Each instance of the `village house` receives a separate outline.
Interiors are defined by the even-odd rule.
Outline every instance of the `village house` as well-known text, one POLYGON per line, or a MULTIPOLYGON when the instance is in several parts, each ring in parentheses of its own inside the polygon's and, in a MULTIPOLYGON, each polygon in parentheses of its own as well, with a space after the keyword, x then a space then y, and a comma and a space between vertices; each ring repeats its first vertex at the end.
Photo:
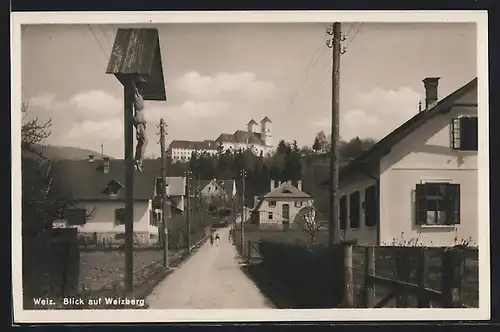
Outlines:
POLYGON ((427 78, 423 80, 425 90, 425 108, 381 140, 377 144, 341 169, 339 176, 340 204, 339 218, 341 233, 345 239, 356 239, 359 244, 390 245, 404 245, 449 246, 457 244, 477 245, 478 235, 478 134, 477 111, 477 77, 443 99, 438 100, 438 78, 427 78))
POLYGON ((270 191, 261 197, 255 197, 254 207, 251 213, 251 218, 250 223, 259 225, 259 227, 266 228, 266 227, 283 229, 288 227, 297 222, 297 218, 302 217, 306 210, 308 214, 313 211, 312 220, 314 220, 314 200, 310 195, 302 191, 302 180, 297 180, 297 187, 293 186, 290 180, 280 184, 271 179, 270 184, 270 191))
POLYGON ((193 152, 201 153, 205 153, 212 156, 216 155, 220 146, 225 150, 233 151, 250 149, 255 155, 266 155, 272 151, 273 146, 272 141, 271 121, 267 116, 260 121, 260 132, 257 131, 258 123, 252 119, 247 125, 247 130, 237 130, 232 134, 221 133, 216 140, 190 141, 173 140, 170 144, 167 150, 167 156, 174 162, 182 162, 190 159, 193 152))
POLYGON ((236 184, 234 180, 221 180, 214 179, 210 180, 204 180, 200 181, 199 187, 202 195, 208 202, 215 200, 229 201, 236 196, 236 184))
MULTIPOLYGON (((77 227, 80 237, 91 238, 95 241, 111 243, 123 240, 125 229, 124 221, 125 203, 124 198, 125 192, 124 188, 125 166, 124 160, 104 158, 96 161, 92 155, 88 160, 63 160, 53 163, 51 171, 52 184, 51 186, 52 196, 59 197, 69 197, 76 203, 75 207, 66 212, 64 220, 58 220, 54 223, 54 227, 77 227), (86 221, 81 218, 84 212, 91 217, 86 221)), ((134 233, 135 241, 145 244, 150 244, 156 242, 158 238, 158 224, 161 219, 161 210, 157 197, 162 185, 161 176, 161 160, 144 160, 144 172, 135 172, 134 191, 134 233)), ((166 177, 166 183, 167 203, 170 207, 170 216, 174 217, 183 213, 185 200, 185 177, 166 177)))

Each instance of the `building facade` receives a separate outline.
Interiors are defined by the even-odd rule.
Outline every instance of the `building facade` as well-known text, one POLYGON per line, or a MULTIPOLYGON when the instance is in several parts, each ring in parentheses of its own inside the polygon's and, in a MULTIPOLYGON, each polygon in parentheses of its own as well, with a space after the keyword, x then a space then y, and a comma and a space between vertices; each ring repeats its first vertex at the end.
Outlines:
POLYGON ((340 203, 340 222, 343 238, 348 239, 357 239, 359 244, 396 245, 450 246, 461 244, 476 246, 478 238, 478 148, 477 115, 477 78, 473 80, 442 100, 437 97, 438 78, 428 78, 423 81, 426 89, 426 108, 380 141, 373 147, 341 170, 339 188, 341 192, 340 203))
POLYGON ((257 155, 266 155, 272 151, 273 147, 271 121, 267 116, 260 121, 260 132, 258 132, 258 125, 256 121, 252 119, 247 125, 247 130, 238 130, 231 134, 222 133, 216 140, 190 141, 173 140, 170 144, 167 151, 167 156, 174 162, 183 162, 189 160, 193 152, 210 154, 215 156, 220 149, 233 151, 250 149, 257 155))

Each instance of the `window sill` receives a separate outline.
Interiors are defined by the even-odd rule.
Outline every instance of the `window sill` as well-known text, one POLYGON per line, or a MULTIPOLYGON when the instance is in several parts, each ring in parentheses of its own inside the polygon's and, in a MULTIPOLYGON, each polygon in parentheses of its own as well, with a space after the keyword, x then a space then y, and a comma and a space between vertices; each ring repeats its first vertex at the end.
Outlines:
POLYGON ((439 228, 452 229, 456 228, 456 225, 420 225, 420 228, 432 229, 439 228))

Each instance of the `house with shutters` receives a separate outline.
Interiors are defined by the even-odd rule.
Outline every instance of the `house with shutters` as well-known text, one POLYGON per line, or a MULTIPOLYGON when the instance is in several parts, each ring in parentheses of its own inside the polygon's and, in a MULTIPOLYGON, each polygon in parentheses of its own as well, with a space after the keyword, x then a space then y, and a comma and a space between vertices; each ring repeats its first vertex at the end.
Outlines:
MULTIPOLYGON (((74 208, 64 212, 64 219, 54 221, 54 227, 76 227, 81 237, 90 238, 101 243, 104 241, 108 243, 119 242, 124 239, 125 227, 124 221, 125 205, 125 164, 124 160, 104 158, 97 161, 92 155, 88 160, 61 160, 53 163, 51 170, 51 196, 56 197, 68 197, 75 202, 74 208), (81 216, 90 215, 87 221, 81 216)), ((144 244, 156 243, 159 235, 157 226, 161 220, 161 209, 158 198, 164 181, 157 175, 161 174, 161 160, 144 160, 144 171, 134 173, 134 236, 136 242, 144 244)), ((171 216, 183 214, 185 199, 185 177, 166 177, 166 183, 167 203, 170 207, 169 211, 171 216)))
POLYGON ((297 186, 292 185, 292 181, 287 181, 281 183, 270 180, 270 191, 261 197, 255 197, 254 205, 249 222, 258 225, 262 228, 268 228, 285 229, 292 226, 296 223, 298 218, 312 213, 312 220, 314 220, 314 215, 315 211, 313 198, 302 190, 302 180, 297 180, 297 186))
POLYGON ((202 196, 206 198, 207 202, 215 200, 229 201, 236 196, 236 184, 235 180, 221 180, 213 179, 211 180, 201 180, 199 184, 199 188, 202 196))
POLYGON ((477 246, 478 236, 478 138, 477 77, 444 98, 438 99, 438 78, 427 78, 423 80, 425 90, 425 107, 406 122, 382 139, 375 145, 341 169, 339 175, 339 189, 340 193, 339 218, 342 238, 349 240, 357 240, 359 244, 390 245, 409 245, 417 243, 428 246, 449 246, 464 243, 477 246))

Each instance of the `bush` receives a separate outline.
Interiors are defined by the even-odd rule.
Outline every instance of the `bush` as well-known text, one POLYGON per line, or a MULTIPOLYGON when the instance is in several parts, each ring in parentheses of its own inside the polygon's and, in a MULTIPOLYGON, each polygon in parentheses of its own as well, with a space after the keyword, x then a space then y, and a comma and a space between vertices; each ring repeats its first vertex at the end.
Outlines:
POLYGON ((341 304, 343 297, 343 282, 344 274, 342 268, 334 268, 335 274, 330 275, 329 268, 334 264, 337 266, 342 266, 343 250, 334 250, 335 255, 332 262, 327 248, 320 245, 311 246, 289 243, 277 243, 269 241, 262 241, 259 246, 260 253, 263 257, 263 266, 273 278, 280 280, 284 287, 288 289, 295 303, 294 307, 301 308, 315 308, 336 307, 341 304))

